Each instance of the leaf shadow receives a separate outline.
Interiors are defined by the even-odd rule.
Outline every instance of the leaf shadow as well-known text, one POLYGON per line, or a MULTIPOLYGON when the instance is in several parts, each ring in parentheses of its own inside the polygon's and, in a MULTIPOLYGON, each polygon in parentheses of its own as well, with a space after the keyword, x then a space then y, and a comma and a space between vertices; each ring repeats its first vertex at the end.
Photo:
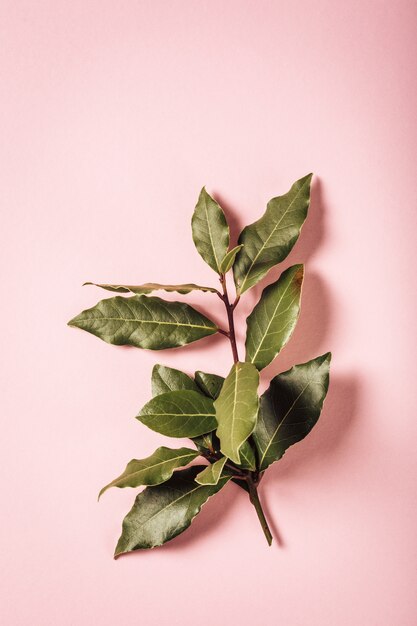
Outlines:
POLYGON ((265 483, 280 481, 304 473, 308 470, 317 471, 324 465, 329 472, 333 459, 337 458, 342 447, 349 445, 349 435, 352 431, 358 418, 360 405, 361 389, 359 377, 355 375, 347 375, 331 378, 329 390, 322 413, 316 426, 305 439, 289 449, 281 460, 271 466, 265 474, 265 483))
POLYGON ((186 531, 160 547, 165 551, 172 552, 183 549, 196 541, 200 540, 203 535, 207 535, 215 531, 217 532, 226 519, 231 514, 234 502, 239 498, 239 487, 230 483, 219 492, 210 498, 203 506, 201 511, 193 521, 191 525, 186 531), (221 510, 221 515, 218 514, 221 510))
POLYGON ((229 225, 230 231, 230 249, 236 246, 238 238, 243 228, 242 220, 240 214, 228 200, 219 192, 213 192, 213 198, 217 201, 224 211, 229 225))
POLYGON ((272 491, 276 494, 276 486, 309 472, 327 472, 331 471, 332 462, 340 456, 340 449, 349 445, 349 433, 354 427, 359 414, 360 392, 360 384, 358 376, 339 376, 331 380, 329 390, 321 416, 317 425, 305 439, 291 447, 280 460, 268 468, 260 485, 259 490, 262 505, 274 538, 279 548, 286 548, 286 543, 279 531, 276 518, 270 513, 271 495, 271 485, 273 485, 272 491), (264 487, 268 495, 264 495, 264 487))

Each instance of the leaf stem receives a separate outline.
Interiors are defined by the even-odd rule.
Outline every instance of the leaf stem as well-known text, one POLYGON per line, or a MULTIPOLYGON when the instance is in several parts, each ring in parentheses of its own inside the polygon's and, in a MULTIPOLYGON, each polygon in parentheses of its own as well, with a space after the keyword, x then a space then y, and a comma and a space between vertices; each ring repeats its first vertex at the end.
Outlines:
POLYGON ((251 476, 248 476, 246 479, 248 485, 249 493, 250 500, 253 505, 255 509, 263 531, 269 546, 272 544, 273 537, 270 530, 264 513, 261 504, 258 493, 257 487, 251 476))
POLYGON ((221 298, 225 304, 228 320, 229 327, 229 331, 228 335, 231 345, 233 355, 234 363, 238 363, 239 359, 235 333, 233 312, 238 300, 238 298, 233 305, 230 303, 228 295, 225 275, 221 273, 220 280, 223 291, 223 295, 221 298))

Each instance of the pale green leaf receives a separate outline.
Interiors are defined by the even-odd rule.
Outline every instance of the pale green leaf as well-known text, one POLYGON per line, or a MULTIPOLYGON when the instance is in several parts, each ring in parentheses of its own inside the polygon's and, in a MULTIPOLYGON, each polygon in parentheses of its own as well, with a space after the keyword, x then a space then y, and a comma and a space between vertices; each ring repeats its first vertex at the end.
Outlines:
POLYGON ((157 363, 153 368, 151 381, 152 387, 152 395, 155 396, 171 391, 186 390, 191 390, 200 392, 199 388, 192 378, 183 372, 174 368, 168 367, 157 363))
POLYGON ((227 460, 227 458, 223 456, 218 460, 208 466, 197 475, 195 479, 198 484, 205 485, 217 485, 219 481, 222 474, 223 469, 227 460))
POLYGON ((67 324, 80 328, 97 336, 108 343, 118 345, 129 345, 137 347, 156 350, 177 347, 190 343, 209 335, 216 333, 218 329, 215 324, 202 314, 187 304, 178 302, 167 302, 157 297, 135 296, 127 298, 118 296, 103 300, 93 307, 84 311, 74 318, 67 324))
POLYGON ((238 294, 242 294, 261 280, 272 267, 285 259, 298 239, 301 228, 306 218, 310 200, 310 188, 312 173, 296 181, 286 195, 273 198, 268 203, 266 211, 260 219, 245 228, 240 235, 238 243, 244 245, 237 255, 233 268, 235 282, 238 294))
POLYGON ((154 487, 148 487, 136 497, 133 507, 123 521, 122 532, 115 550, 115 558, 129 551, 151 548, 162 545, 187 529, 208 498, 216 493, 230 480, 230 476, 221 477, 217 485, 200 485, 195 482, 195 478, 205 467, 200 465, 176 472, 169 481, 154 487))
POLYGON ((178 438, 187 437, 192 438, 209 432, 215 429, 217 425, 213 401, 198 392, 190 390, 178 390, 164 393, 155 397, 144 406, 136 417, 140 421, 151 429, 164 435, 178 438))
POLYGON ((231 250, 226 254, 221 262, 220 267, 221 273, 225 274, 230 270, 234 263, 236 255, 240 251, 243 246, 243 244, 237 246, 231 250))
POLYGON ((242 445, 246 441, 253 431, 256 423, 258 408, 258 399, 257 390, 259 382, 259 371, 250 363, 243 363, 239 362, 234 364, 222 387, 220 394, 214 403, 218 425, 217 434, 221 443, 221 452, 238 465, 240 461, 239 451, 242 445))
POLYGON ((210 287, 202 286, 191 283, 187 284, 170 285, 155 283, 146 283, 138 286, 130 285, 104 284, 99 284, 91 282, 87 282, 82 286, 91 285, 99 287, 108 291, 120 293, 133 293, 139 295, 144 294, 148 294, 155 291, 177 292, 181 294, 186 294, 195 290, 207 292, 219 293, 217 289, 210 287))
POLYGON ((301 293, 304 271, 303 265, 294 265, 282 273, 279 279, 274 283, 265 288, 259 301, 247 319, 246 352, 246 361, 251 362, 260 370, 268 365, 288 342, 296 325, 299 314, 301 293))
POLYGON ((329 385, 329 369, 331 357, 329 352, 306 363, 295 366, 289 370, 274 377, 268 389, 261 397, 258 419, 253 438, 257 447, 260 463, 260 471, 264 470, 273 462, 279 460, 290 446, 304 438, 311 430, 318 420, 329 385))
POLYGON ((100 490, 99 497, 110 487, 119 487, 119 488, 157 485, 167 481, 172 475, 175 469, 185 466, 197 457, 199 453, 190 449, 183 447, 179 449, 172 449, 165 447, 160 447, 151 455, 145 459, 137 460, 131 460, 122 474, 100 490))
POLYGON ((225 379, 222 377, 215 374, 210 374, 200 371, 195 371, 195 381, 200 389, 204 392, 203 393, 214 400, 217 399, 225 379))
POLYGON ((228 250, 229 244, 229 229, 226 218, 220 205, 203 188, 200 194, 192 219, 192 234, 195 245, 199 253, 207 264, 215 271, 220 274, 221 272, 221 263, 228 250))

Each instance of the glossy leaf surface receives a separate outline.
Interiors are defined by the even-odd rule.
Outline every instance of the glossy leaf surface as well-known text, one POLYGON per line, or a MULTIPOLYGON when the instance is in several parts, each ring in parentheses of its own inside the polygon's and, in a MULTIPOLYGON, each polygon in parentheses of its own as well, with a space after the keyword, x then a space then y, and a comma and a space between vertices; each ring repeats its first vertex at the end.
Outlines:
POLYGON ((244 228, 239 238, 239 244, 245 244, 237 256, 233 267, 235 282, 238 294, 242 294, 261 280, 272 267, 285 259, 298 239, 301 228, 306 218, 310 200, 310 188, 312 173, 294 183, 289 192, 284 195, 271 199, 268 203, 266 211, 262 217, 252 224, 244 228))
POLYGON ((159 364, 157 364, 153 367, 151 380, 152 388, 152 395, 155 396, 171 391, 186 390, 191 390, 200 392, 199 388, 192 378, 180 370, 159 364))
POLYGON ((217 485, 219 481, 222 474, 223 469, 227 460, 224 456, 208 466, 195 477, 196 482, 202 485, 217 485))
POLYGON ((265 470, 272 462, 279 460, 290 446, 304 438, 311 430, 318 420, 329 385, 329 369, 331 357, 329 352, 306 363, 295 366, 289 370, 274 377, 268 389, 261 397, 258 419, 253 436, 258 452, 261 471, 265 470))
POLYGON ((129 345, 137 347, 156 350, 177 347, 190 343, 217 332, 217 328, 215 324, 202 314, 187 304, 178 302, 167 302, 157 297, 135 296, 127 298, 118 296, 103 300, 93 307, 84 311, 69 322, 69 326, 75 326, 93 334, 108 343, 116 345, 129 345))
POLYGON ((82 286, 89 285, 96 286, 111 292, 124 293, 133 293, 138 295, 147 294, 156 291, 177 292, 181 294, 186 294, 196 290, 206 292, 212 292, 214 293, 219 292, 215 288, 197 285, 192 283, 175 285, 170 285, 155 283, 146 283, 138 286, 130 285, 99 284, 91 282, 87 282, 82 286))
POLYGON ((167 481, 172 475, 175 469, 186 465, 200 455, 197 451, 183 447, 178 449, 173 449, 165 447, 160 447, 151 455, 145 459, 137 460, 135 459, 129 462, 124 472, 117 478, 103 488, 99 494, 99 498, 109 487, 119 487, 119 488, 157 485, 167 481))
POLYGON ((240 244, 228 252, 225 256, 221 262, 220 267, 220 269, 221 273, 225 274, 226 273, 230 270, 234 263, 236 255, 243 246, 243 244, 240 244))
POLYGON ((194 243, 199 253, 206 263, 215 271, 220 274, 221 272, 221 263, 227 253, 229 245, 229 228, 223 211, 219 204, 203 188, 200 194, 192 219, 192 234, 194 243))
POLYGON ((220 394, 214 404, 218 423, 217 434, 221 443, 221 452, 238 465, 240 461, 239 451, 242 445, 252 433, 255 427, 258 409, 258 399, 257 390, 259 382, 259 371, 250 363, 243 363, 239 362, 234 364, 222 387, 220 394))
POLYGON ((154 431, 167 436, 179 438, 184 437, 195 437, 214 430, 217 426, 213 401, 199 392, 188 390, 172 391, 156 396, 146 404, 137 415, 137 419, 154 431))
POLYGON ((205 373, 201 371, 197 371, 195 374, 195 381, 196 383, 203 393, 214 400, 218 397, 225 379, 221 376, 215 374, 211 374, 205 373))
POLYGON ((151 548, 164 544, 187 529, 208 498, 216 493, 230 480, 229 476, 221 477, 217 485, 200 485, 195 482, 195 476, 206 468, 200 465, 176 472, 169 481, 154 487, 148 487, 136 497, 133 507, 123 521, 122 533, 115 550, 115 558, 129 551, 151 548))
POLYGON ((286 344, 290 338, 296 325, 299 316, 301 293, 304 271, 303 265, 294 265, 283 272, 277 281, 265 288, 259 301, 247 319, 246 352, 246 361, 251 362, 260 370, 267 366, 276 356, 286 344))

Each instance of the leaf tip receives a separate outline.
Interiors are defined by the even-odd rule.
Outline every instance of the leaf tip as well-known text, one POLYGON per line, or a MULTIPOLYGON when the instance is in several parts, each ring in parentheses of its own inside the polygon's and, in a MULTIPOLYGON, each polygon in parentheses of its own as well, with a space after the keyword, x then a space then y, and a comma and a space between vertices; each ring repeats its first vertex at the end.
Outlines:
POLYGON ((304 176, 294 183, 294 185, 303 188, 306 184, 309 190, 310 188, 312 179, 314 174, 311 172, 304 176))
POLYGON ((295 270, 294 279, 295 281, 300 287, 302 283, 304 278, 305 270, 304 264, 298 264, 295 266, 295 270))

